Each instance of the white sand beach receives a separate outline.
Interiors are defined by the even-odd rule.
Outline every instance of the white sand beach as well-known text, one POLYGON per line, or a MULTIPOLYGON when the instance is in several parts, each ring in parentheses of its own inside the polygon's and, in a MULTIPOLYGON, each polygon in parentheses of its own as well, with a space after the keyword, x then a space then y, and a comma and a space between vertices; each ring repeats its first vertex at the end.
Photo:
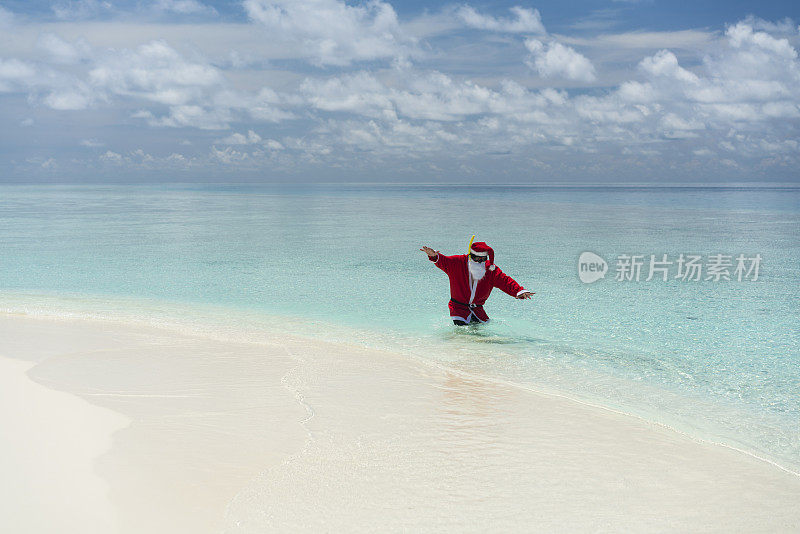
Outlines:
POLYGON ((800 476, 730 448, 698 441, 655 424, 560 397, 541 394, 428 366, 401 355, 286 336, 260 344, 216 340, 137 325, 97 321, 0 316, 0 462, 4 480, 0 507, 0 529, 4 532, 219 532, 323 531, 761 532, 797 532, 800 528, 800 476))
POLYGON ((26 373, 34 364, 0 357, 0 434, 3 438, 0 453, 0 471, 3 480, 0 489, 0 521, 4 532, 54 532, 59 531, 99 533, 113 531, 115 524, 106 482, 93 471, 94 460, 111 446, 111 434, 130 424, 126 418, 110 410, 94 406, 73 395, 49 389, 28 379, 26 373))

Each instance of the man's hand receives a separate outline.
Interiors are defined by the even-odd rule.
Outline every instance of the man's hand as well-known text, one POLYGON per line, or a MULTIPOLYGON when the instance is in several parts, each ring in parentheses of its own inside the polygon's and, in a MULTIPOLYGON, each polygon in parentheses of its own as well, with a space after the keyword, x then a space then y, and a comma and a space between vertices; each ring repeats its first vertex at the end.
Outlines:
POLYGON ((528 291, 525 291, 521 293, 515 298, 522 299, 530 299, 536 293, 528 291))
POLYGON ((419 250, 425 252, 428 256, 429 258, 433 258, 437 256, 438 252, 426 246, 424 246, 419 250))

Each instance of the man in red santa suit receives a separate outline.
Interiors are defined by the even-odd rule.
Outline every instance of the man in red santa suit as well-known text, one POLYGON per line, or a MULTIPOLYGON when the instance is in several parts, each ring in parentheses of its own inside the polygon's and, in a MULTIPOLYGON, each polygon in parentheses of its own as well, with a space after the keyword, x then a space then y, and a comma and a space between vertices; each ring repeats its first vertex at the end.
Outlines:
POLYGON ((474 323, 484 323, 490 319, 482 307, 494 287, 498 288, 504 292, 519 299, 530 299, 534 293, 526 290, 518 283, 499 269, 494 263, 494 251, 484 241, 471 244, 468 255, 460 255, 446 256, 426 246, 419 249, 428 255, 429 259, 449 276, 451 298, 449 304, 450 316, 454 323, 459 326, 474 323))

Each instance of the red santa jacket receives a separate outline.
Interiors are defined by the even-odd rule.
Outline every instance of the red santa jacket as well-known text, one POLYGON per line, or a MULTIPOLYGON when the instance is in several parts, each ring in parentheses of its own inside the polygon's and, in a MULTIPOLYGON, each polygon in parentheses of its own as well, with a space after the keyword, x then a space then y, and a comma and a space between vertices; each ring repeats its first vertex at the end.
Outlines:
POLYGON ((525 290, 522 286, 495 266, 495 270, 487 270, 485 276, 470 288, 468 265, 468 255, 460 255, 446 256, 440 253, 435 258, 428 258, 449 276, 451 299, 449 303, 450 318, 469 322, 470 315, 474 314, 480 322, 485 322, 490 319, 484 310, 483 305, 495 287, 512 296, 516 297, 525 290))

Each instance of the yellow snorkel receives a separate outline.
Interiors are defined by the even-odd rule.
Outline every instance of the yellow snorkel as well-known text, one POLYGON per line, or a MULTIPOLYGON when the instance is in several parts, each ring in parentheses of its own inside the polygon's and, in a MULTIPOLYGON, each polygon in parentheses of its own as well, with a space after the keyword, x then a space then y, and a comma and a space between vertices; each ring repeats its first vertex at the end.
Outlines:
POLYGON ((471 251, 471 247, 473 243, 475 236, 476 235, 472 235, 472 237, 470 240, 467 253, 468 257, 471 251))

